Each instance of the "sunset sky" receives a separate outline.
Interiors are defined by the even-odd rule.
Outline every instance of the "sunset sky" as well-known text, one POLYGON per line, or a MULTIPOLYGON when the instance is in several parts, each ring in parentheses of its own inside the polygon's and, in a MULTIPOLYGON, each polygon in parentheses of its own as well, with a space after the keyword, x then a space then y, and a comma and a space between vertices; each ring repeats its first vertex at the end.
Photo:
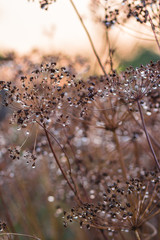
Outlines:
MULTIPOLYGON (((40 9, 39 2, 38 0, 33 1, 23 0, 0 0, 0 29, 1 33, 0 42, 0 53, 13 50, 20 54, 24 54, 29 52, 34 49, 39 49, 43 52, 51 53, 52 52, 56 53, 61 52, 68 55, 83 54, 87 56, 93 55, 88 39, 74 10, 69 1, 70 0, 58 0, 50 6, 48 11, 40 9)), ((104 28, 99 24, 94 22, 88 9, 89 0, 75 1, 75 3, 91 35, 97 50, 101 55, 105 54, 104 49, 105 35, 104 28)), ((143 42, 139 40, 135 42, 136 39, 124 32, 120 33, 119 29, 115 27, 112 32, 112 36, 116 41, 115 45, 120 53, 128 54, 133 51, 135 44, 149 44, 153 47, 153 42, 143 42)))
MULTIPOLYGON (((83 50, 87 51, 90 47, 87 38, 81 25, 69 1, 65 0, 60 0, 50 6, 48 11, 40 9, 39 5, 38 0, 34 2, 25 0, 0 0, 0 27, 1 31, 0 44, 0 51, 12 49, 17 51, 21 53, 25 53, 29 51, 34 48, 42 48, 47 51, 55 50, 57 51, 62 50, 66 52, 66 53, 71 52, 75 53, 75 52, 83 50)), ((90 30, 93 30, 93 25, 89 19, 88 14, 87 6, 89 1, 86 0, 81 0, 77 5, 78 8, 84 19, 87 26, 90 30)), ((95 37, 94 32, 91 36, 95 37)))

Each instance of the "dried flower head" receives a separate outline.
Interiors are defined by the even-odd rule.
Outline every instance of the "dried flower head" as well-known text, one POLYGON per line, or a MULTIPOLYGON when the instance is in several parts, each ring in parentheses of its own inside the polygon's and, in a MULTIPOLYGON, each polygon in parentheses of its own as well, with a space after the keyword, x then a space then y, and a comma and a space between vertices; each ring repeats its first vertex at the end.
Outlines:
POLYGON ((62 122, 64 119, 64 122, 67 121, 68 116, 63 116, 61 109, 66 109, 67 105, 68 107, 66 114, 69 109, 70 101, 70 97, 66 91, 66 90, 73 82, 74 76, 71 76, 65 68, 58 69, 55 67, 55 63, 50 63, 52 64, 41 65, 41 67, 33 72, 29 77, 23 75, 20 80, 20 86, 17 86, 10 82, 0 82, 1 88, 6 91, 5 106, 12 105, 18 110, 14 112, 13 121, 16 121, 18 125, 24 128, 29 124, 39 120, 42 124, 45 120, 49 122, 50 117, 54 115, 55 122, 57 121, 62 122), (57 109, 59 113, 56 112, 57 109))
POLYGON ((159 205, 160 203, 160 179, 159 175, 155 172, 146 172, 139 178, 132 178, 125 182, 118 181, 113 183, 112 185, 106 186, 106 192, 100 194, 100 196, 103 196, 103 200, 98 202, 99 203, 93 201, 77 207, 72 208, 70 212, 65 213, 65 225, 67 221, 73 222, 74 220, 80 222, 80 227, 85 226, 88 228, 93 227, 99 229, 104 229, 112 231, 123 231, 128 232, 140 228, 143 224, 156 215, 160 213, 159 205))
POLYGON ((160 86, 160 63, 159 61, 156 63, 152 63, 145 66, 141 66, 141 67, 135 69, 131 67, 129 68, 119 76, 116 76, 112 81, 112 88, 113 93, 115 91, 118 96, 125 102, 128 103, 132 103, 145 97, 149 94, 154 90, 159 88, 160 86))
POLYGON ((151 16, 153 20, 152 24, 154 25, 154 28, 158 28, 158 22, 159 22, 157 13, 159 12, 158 2, 155 0, 140 1, 124 0, 117 2, 117 4, 113 4, 112 0, 111 1, 107 1, 105 10, 106 12, 105 18, 104 22, 107 28, 109 28, 115 24, 122 24, 128 20, 128 19, 133 18, 138 22, 142 24, 146 24, 150 21, 151 16))

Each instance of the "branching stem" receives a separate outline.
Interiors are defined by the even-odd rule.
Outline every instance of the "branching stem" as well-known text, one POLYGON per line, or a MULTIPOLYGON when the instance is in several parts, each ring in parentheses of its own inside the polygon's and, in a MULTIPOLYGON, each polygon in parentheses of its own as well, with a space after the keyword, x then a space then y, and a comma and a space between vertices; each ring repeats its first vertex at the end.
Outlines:
POLYGON ((56 154, 54 150, 50 139, 49 134, 46 128, 45 124, 43 124, 43 128, 45 132, 45 134, 47 138, 49 146, 51 150, 51 152, 52 152, 56 162, 63 176, 67 182, 70 188, 73 192, 78 202, 78 203, 83 204, 81 200, 77 194, 76 190, 74 189, 69 180, 65 172, 61 166, 61 165, 56 154))
MULTIPOLYGON (((79 195, 78 192, 78 190, 75 182, 72 176, 72 169, 70 163, 69 158, 66 152, 63 148, 59 142, 50 131, 49 131, 44 127, 45 126, 40 123, 41 122, 36 121, 40 127, 41 126, 44 130, 46 130, 49 135, 51 136, 61 149, 65 155, 67 160, 69 170, 69 174, 72 182, 74 186, 75 192, 75 193, 79 195)), ((79 198, 80 200, 80 197, 79 198)))

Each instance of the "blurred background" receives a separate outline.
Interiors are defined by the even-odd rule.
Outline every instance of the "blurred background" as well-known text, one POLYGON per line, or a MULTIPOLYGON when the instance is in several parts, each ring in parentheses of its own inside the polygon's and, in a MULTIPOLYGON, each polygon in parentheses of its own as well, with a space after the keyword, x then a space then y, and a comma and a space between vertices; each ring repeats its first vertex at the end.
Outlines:
MULTIPOLYGON (((8 52, 13 52, 19 56, 28 55, 36 60, 40 56, 49 54, 53 56, 60 54, 70 56, 80 56, 85 58, 92 62, 92 67, 96 62, 90 44, 82 26, 74 10, 69 1, 63 0, 59 0, 50 5, 47 11, 41 9, 38 0, 34 1, 20 0, 0 0, 0 27, 1 31, 0 46, 0 54, 2 59, 8 52)), ((149 29, 131 19, 122 26, 115 24, 109 32, 111 48, 115 50, 116 61, 118 64, 125 65, 129 62, 136 61, 133 59, 137 58, 137 65, 140 62, 145 64, 148 60, 158 58, 158 49, 155 42, 154 36, 149 29)), ((107 62, 108 57, 108 53, 106 41, 106 29, 102 21, 104 20, 105 12, 105 1, 81 0, 80 2, 76 2, 76 6, 84 21, 94 43, 96 49, 104 63, 107 62)), ((118 5, 120 1, 114 1, 114 5, 118 5)))
MULTIPOLYGON (((75 73, 80 77, 102 73, 98 65, 85 32, 74 10, 69 1, 65 0, 58 0, 48 7, 47 11, 40 8, 39 1, 15 0, 0 0, 0 81, 5 80, 17 81, 15 80, 24 73, 29 73, 34 69, 36 65, 42 62, 53 61, 59 61, 59 65, 66 65, 75 73)), ((54 186, 55 182, 50 177, 49 172, 49 168, 46 161, 42 162, 34 169, 26 168, 26 164, 21 162, 12 164, 7 154, 6 145, 15 144, 20 143, 21 137, 17 135, 15 126, 8 128, 4 122, 4 118, 7 113, 1 104, 0 129, 0 183, 1 187, 0 192, 0 220, 6 222, 8 227, 7 231, 38 235, 41 239, 54 240, 88 239, 88 232, 82 231, 75 223, 69 228, 65 229, 62 223, 63 207, 67 209, 67 205, 65 201, 56 200, 54 196, 54 186)), ((115 25, 108 31, 111 48, 114 53, 114 67, 120 70, 124 70, 128 65, 138 66, 149 63, 151 60, 155 61, 159 59, 158 47, 156 45, 153 33, 147 28, 130 20, 122 26, 115 25)), ((96 49, 104 65, 108 68, 109 56, 109 51, 106 39, 106 28, 102 22, 105 15, 105 8, 101 1, 82 0, 80 1, 75 1, 76 7, 81 15, 94 43, 96 49)), ((1 93, 1 103, 3 102, 3 93, 1 93)), ((15 237, 15 239, 26 239, 21 237, 15 237)))

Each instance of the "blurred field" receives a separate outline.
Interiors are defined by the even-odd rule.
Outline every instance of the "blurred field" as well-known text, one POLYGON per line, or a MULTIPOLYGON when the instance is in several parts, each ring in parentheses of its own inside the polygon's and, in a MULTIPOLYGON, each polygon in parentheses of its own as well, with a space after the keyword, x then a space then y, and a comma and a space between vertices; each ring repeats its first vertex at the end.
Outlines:
MULTIPOLYGON (((0 81, 11 81, 19 90, 21 96, 28 91, 29 80, 39 67, 43 70, 42 64, 57 62, 56 68, 61 70, 54 70, 55 83, 49 84, 59 88, 51 100, 56 101, 64 101, 64 110, 57 104, 54 111, 45 114, 51 114, 51 121, 48 117, 47 128, 56 137, 52 139, 53 147, 68 177, 70 177, 68 160, 63 150, 68 153, 74 180, 84 202, 98 203, 103 196, 102 192, 113 181, 123 180, 123 164, 119 164, 119 159, 123 158, 127 172, 127 177, 141 178, 145 171, 155 171, 156 166, 153 159, 152 153, 149 149, 141 123, 141 119, 136 104, 128 104, 128 108, 112 90, 111 85, 109 94, 105 92, 107 77, 102 72, 86 34, 69 1, 65 0, 54 2, 49 7, 47 11, 40 9, 39 1, 13 0, 0 1, 0 27, 1 31, 0 48, 0 81), (75 90, 59 94, 65 84, 71 85, 76 84, 75 90), (26 76, 27 82, 22 90, 20 81, 21 76, 26 76), (70 97, 66 94, 71 94, 71 100, 77 97, 81 99, 74 104, 70 102, 70 97), (67 72, 70 72, 71 84, 67 79, 67 72), (83 87, 78 85, 81 80, 85 81, 83 87), (63 83, 58 79, 65 78, 63 83), (110 93, 114 93, 111 97, 107 98, 110 93), (105 97, 100 94, 104 91, 105 97), (81 101, 85 95, 85 101, 81 101)), ((8 90, 4 87, 0 91, 0 239, 9 240, 14 239, 18 240, 31 238, 44 240, 97 240, 101 239, 112 240, 126 239, 131 240, 135 239, 134 231, 122 233, 118 230, 114 232, 102 231, 93 227, 88 231, 86 225, 82 230, 78 223, 70 221, 69 226, 65 228, 64 212, 76 207, 76 201, 53 157, 53 153, 49 147, 44 130, 41 126, 30 122, 29 127, 20 127, 17 119, 11 116, 22 107, 26 107, 23 101, 12 102, 13 95, 6 96, 8 90), (24 236, 2 235, 4 233, 18 233, 27 234, 24 236), (5 107, 5 100, 8 96, 10 104, 5 107), (6 223, 6 227, 2 227, 2 222, 6 223), (37 156, 36 161, 33 155, 37 156)), ((75 3, 86 25, 102 63, 108 75, 114 78, 114 73, 119 74, 131 65, 135 68, 160 60, 159 52, 152 29, 129 19, 108 29, 104 24, 106 1, 83 1, 75 3)), ((143 108, 144 116, 155 151, 159 160, 159 88, 156 87, 151 95, 144 95, 146 103, 143 108)), ((151 220, 138 229, 142 234, 143 238, 137 240, 160 239, 159 214, 151 220)), ((51 90, 42 89, 40 82, 51 80, 42 70, 37 78, 37 95, 42 100, 32 99, 35 105, 44 102, 43 109, 44 116, 48 102, 43 97, 51 90)), ((155 72, 157 77, 160 70, 158 63, 155 72)), ((160 196, 159 190, 157 190, 155 199, 160 196)), ((154 201, 154 187, 153 194, 150 198, 154 201)), ((34 88, 34 83, 31 89, 31 95, 34 88)), ((157 29, 157 35, 159 40, 159 33, 157 29)), ((116 1, 117 7, 120 1, 116 1)), ((156 208, 159 202, 155 204, 156 208)))

